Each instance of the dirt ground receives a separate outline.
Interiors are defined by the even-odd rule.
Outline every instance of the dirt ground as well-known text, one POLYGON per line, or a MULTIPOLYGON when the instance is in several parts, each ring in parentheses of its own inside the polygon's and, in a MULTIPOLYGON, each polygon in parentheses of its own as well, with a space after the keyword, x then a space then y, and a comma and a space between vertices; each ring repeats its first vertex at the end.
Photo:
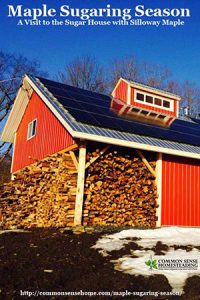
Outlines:
MULTIPOLYGON (((186 283, 185 290, 185 294, 180 297, 175 296, 155 297, 120 296, 116 297, 112 296, 72 296, 37 296, 37 291, 82 291, 87 292, 126 291, 172 291, 166 278, 162 275, 146 278, 142 276, 135 277, 130 275, 124 274, 113 269, 113 263, 109 262, 109 257, 102 257, 97 250, 91 248, 103 233, 95 233, 89 234, 85 233, 78 235, 71 234, 71 232, 62 233, 57 229, 32 229, 25 232, 11 232, 0 234, 0 299, 6 300, 15 299, 87 299, 161 299, 174 299, 195 300, 200 299, 200 278, 196 276, 189 278, 186 283), (25 296, 25 291, 34 292, 36 291, 36 295, 25 296)), ((117 255, 126 253, 129 249, 127 247, 134 249, 134 241, 124 249, 117 252, 117 255)))

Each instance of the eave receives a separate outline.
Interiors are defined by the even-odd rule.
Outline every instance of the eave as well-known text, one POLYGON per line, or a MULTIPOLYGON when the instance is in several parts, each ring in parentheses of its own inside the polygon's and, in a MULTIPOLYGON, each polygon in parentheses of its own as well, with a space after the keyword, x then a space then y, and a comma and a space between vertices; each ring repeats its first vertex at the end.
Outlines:
POLYGON ((15 133, 22 118, 30 97, 26 89, 23 88, 24 85, 29 87, 29 91, 34 90, 49 108, 56 117, 71 135, 73 138, 94 141, 137 149, 146 150, 191 158, 200 159, 200 147, 176 142, 154 138, 147 136, 143 136, 132 133, 123 132, 106 128, 102 128, 77 122, 69 113, 38 79, 25 75, 22 88, 19 91, 9 117, 4 128, 1 139, 7 142, 13 142, 15 133), (26 91, 27 95, 23 94, 24 90, 26 91))

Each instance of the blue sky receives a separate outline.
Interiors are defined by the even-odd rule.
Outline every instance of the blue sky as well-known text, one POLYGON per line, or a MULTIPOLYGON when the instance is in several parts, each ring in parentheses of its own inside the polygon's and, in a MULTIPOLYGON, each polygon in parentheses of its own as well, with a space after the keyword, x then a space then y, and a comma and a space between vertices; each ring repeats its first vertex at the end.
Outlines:
POLYGON ((87 54, 92 54, 102 63, 107 67, 110 60, 116 58, 122 58, 132 55, 141 61, 146 61, 160 64, 167 67, 172 70, 175 79, 181 81, 187 79, 196 82, 199 86, 200 72, 200 0, 134 0, 130 1, 126 0, 86 0, 66 1, 46 0, 24 1, 9 0, 0 2, 0 26, 1 36, 0 49, 6 51, 20 53, 26 56, 30 59, 35 59, 39 60, 43 69, 49 73, 50 77, 54 77, 62 68, 64 65, 78 55, 87 54), (78 28, 65 26, 58 27, 48 26, 16 26, 17 21, 16 18, 8 18, 8 4, 18 5, 21 4, 25 7, 38 7, 46 3, 50 7, 58 8, 60 5, 67 4, 73 7, 104 7, 108 3, 115 7, 119 7, 123 8, 128 7, 133 8, 137 5, 144 5, 148 8, 165 7, 178 8, 182 7, 190 8, 191 12, 191 18, 185 18, 186 25, 177 28, 162 26, 157 28, 149 26, 148 27, 130 26, 115 26, 105 27, 87 26, 78 28))

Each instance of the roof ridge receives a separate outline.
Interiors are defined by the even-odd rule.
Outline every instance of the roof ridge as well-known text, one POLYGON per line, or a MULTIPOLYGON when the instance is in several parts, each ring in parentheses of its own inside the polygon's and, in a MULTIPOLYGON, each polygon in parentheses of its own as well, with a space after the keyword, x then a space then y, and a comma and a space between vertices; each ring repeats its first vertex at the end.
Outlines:
POLYGON ((152 90, 157 91, 161 93, 167 94, 171 96, 176 96, 174 97, 182 98, 179 95, 168 91, 160 88, 153 87, 147 84, 140 82, 130 80, 123 77, 121 78, 125 80, 128 82, 129 82, 129 84, 137 85, 144 88, 148 88, 152 90))

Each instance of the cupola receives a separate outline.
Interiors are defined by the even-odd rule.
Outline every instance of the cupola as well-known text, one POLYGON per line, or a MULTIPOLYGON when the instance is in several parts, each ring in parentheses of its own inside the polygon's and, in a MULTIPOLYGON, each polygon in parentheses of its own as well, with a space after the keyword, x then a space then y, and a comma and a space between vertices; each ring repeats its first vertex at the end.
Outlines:
POLYGON ((157 125, 160 126, 169 127, 174 120, 179 114, 179 103, 181 98, 174 94, 145 85, 120 78, 117 84, 112 93, 111 109, 116 113, 122 117, 157 125))

